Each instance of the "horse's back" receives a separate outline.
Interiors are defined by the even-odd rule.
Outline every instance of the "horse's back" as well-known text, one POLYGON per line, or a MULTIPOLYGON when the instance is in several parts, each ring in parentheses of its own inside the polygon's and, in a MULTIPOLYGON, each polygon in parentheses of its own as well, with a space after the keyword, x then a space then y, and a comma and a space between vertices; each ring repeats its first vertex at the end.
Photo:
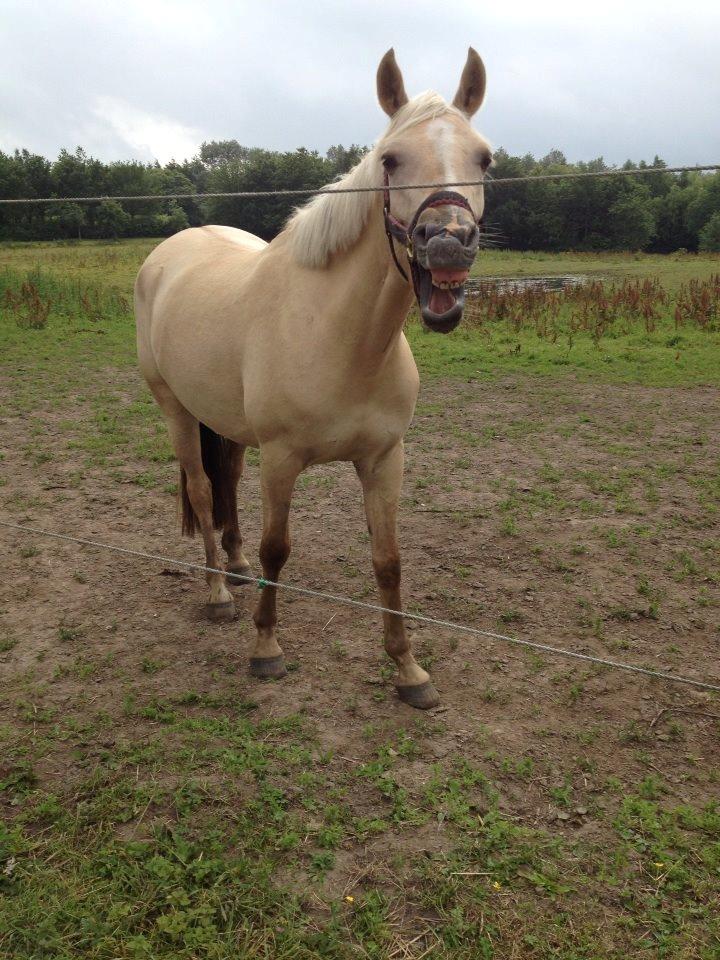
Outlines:
POLYGON ((190 228, 199 232, 204 239, 221 240, 247 250, 261 250, 268 246, 266 241, 247 231, 237 228, 221 225, 209 225, 198 228, 190 228))
POLYGON ((224 264, 231 260, 235 265, 253 261, 259 252, 267 248, 267 243, 251 233, 235 228, 217 225, 210 225, 196 228, 189 228, 173 235, 155 247, 143 263, 136 281, 136 300, 146 301, 158 293, 160 285, 164 287, 178 275, 197 269, 202 269, 210 261, 213 265, 224 264))
POLYGON ((190 228, 173 235, 154 248, 141 267, 135 283, 135 308, 139 347, 148 335, 153 323, 168 302, 181 301, 185 307, 196 301, 199 309, 206 296, 206 284, 214 279, 221 285, 223 278, 248 276, 257 262, 258 256, 269 244, 247 231, 225 226, 209 225, 196 228, 190 228))

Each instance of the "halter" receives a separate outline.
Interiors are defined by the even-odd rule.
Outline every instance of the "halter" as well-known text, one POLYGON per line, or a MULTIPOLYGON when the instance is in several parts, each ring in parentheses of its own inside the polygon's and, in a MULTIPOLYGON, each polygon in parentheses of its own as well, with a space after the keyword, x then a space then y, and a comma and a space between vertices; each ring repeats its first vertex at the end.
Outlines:
POLYGON ((383 207, 385 230, 393 260, 402 277, 408 282, 409 277, 397 257, 393 240, 398 240, 405 248, 411 271, 414 291, 417 298, 419 287, 419 272, 412 237, 420 216, 426 209, 447 205, 458 206, 470 212, 474 222, 478 222, 467 199, 457 192, 445 190, 436 191, 426 198, 417 209, 409 225, 405 224, 392 215, 391 207, 388 170, 384 170, 384 176, 383 207))

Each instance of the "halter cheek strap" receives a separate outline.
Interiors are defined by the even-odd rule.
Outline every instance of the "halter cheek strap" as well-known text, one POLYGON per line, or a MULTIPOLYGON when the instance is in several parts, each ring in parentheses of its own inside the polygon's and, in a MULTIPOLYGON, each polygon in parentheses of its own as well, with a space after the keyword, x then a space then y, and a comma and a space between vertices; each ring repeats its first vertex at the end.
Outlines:
POLYGON ((390 205, 389 177, 386 169, 384 175, 384 188, 383 195, 384 201, 383 210, 386 235, 393 260, 398 270, 405 280, 409 280, 408 276, 398 259, 393 241, 394 237, 405 247, 410 261, 412 254, 412 244, 408 231, 408 227, 391 214, 390 205))
POLYGON ((392 215, 391 206, 388 171, 384 170, 383 210, 386 235, 393 260, 398 270, 404 279, 408 281, 409 277, 398 260, 393 240, 398 240, 405 248, 411 269, 413 286, 417 297, 418 289, 419 275, 412 238, 420 216, 426 209, 446 205, 451 205, 460 207, 470 212, 475 223, 477 220, 467 199, 454 191, 437 191, 426 198, 417 209, 409 225, 405 224, 392 215))

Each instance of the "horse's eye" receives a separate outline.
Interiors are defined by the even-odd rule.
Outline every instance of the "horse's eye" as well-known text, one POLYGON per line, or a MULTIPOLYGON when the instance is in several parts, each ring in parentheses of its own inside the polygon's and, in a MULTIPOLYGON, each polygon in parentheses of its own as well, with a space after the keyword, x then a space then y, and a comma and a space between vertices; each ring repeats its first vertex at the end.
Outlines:
POLYGON ((391 172, 397 168, 398 164, 398 160, 394 155, 390 154, 384 154, 382 157, 382 162, 384 167, 387 172, 391 172))

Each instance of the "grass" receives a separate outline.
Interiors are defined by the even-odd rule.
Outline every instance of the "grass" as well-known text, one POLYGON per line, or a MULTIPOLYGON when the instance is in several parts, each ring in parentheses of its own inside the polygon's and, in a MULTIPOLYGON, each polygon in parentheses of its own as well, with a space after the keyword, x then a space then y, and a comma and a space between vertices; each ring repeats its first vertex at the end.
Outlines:
POLYGON ((414 352, 423 371, 436 375, 450 372, 468 379, 485 379, 503 373, 526 372, 555 379, 569 375, 582 380, 667 386, 697 383, 716 383, 720 351, 720 272, 704 278, 690 278, 674 290, 655 276, 611 282, 595 281, 559 292, 536 290, 484 291, 466 305, 464 325, 451 337, 438 339, 415 322, 409 330, 414 352))
MULTIPOLYGON (((532 685, 520 696, 496 650, 489 655, 476 713, 462 718, 462 737, 448 747, 446 714, 410 718, 389 699, 382 681, 357 691, 375 712, 357 721, 357 704, 330 707, 324 725, 298 702, 250 701, 235 657, 199 651, 190 687, 172 647, 113 651, 108 640, 130 628, 108 597, 37 626, 61 664, 50 672, 25 655, 26 636, 14 630, 0 637, 3 683, 0 693, 0 954, 17 960, 255 958, 286 960, 422 957, 438 960, 624 960, 628 958, 715 960, 720 949, 720 774, 711 736, 692 739, 689 716, 668 717, 654 729, 633 713, 619 727, 606 722, 591 689, 608 677, 531 656, 519 667, 532 685), (551 710, 522 713, 524 700, 547 687, 551 710), (347 731, 343 751, 327 743, 328 727, 347 731)), ((720 493, 711 447, 712 410, 699 410, 665 449, 656 428, 655 399, 622 420, 560 404, 562 380, 678 385, 718 382, 717 332, 686 327, 672 347, 669 315, 653 330, 551 341, 501 323, 436 338, 411 325, 410 335, 424 377, 456 377, 446 403, 421 403, 411 443, 435 451, 434 468, 409 477, 407 495, 442 512, 443 566, 430 556, 432 588, 420 605, 442 601, 453 616, 477 612, 477 568, 508 554, 508 596, 491 611, 501 633, 530 629, 535 623, 530 589, 543 574, 573 603, 571 632, 616 656, 660 631, 678 668, 694 647, 689 623, 700 616, 717 623, 717 515, 720 493), (510 376, 534 378, 545 398, 536 410, 509 409, 480 424, 455 416, 477 388, 460 382, 510 376), (536 452, 536 466, 517 479, 489 468, 504 444, 536 452), (618 471, 552 458, 578 434, 595 454, 617 458, 618 471), (476 564, 453 545, 482 520, 493 542, 476 564), (587 578, 585 564, 602 550, 607 563, 602 585, 587 578), (482 506, 466 509, 453 495, 457 489, 474 491, 482 506), (614 596, 614 563, 630 585, 626 596, 614 596), (696 605, 682 611, 673 590, 692 590, 696 605), (555 528, 569 531, 562 542, 546 537, 555 528), (685 484, 680 501, 673 485, 679 475, 685 484)), ((10 245, 0 247, 0 286, 18 293, 29 276, 39 298, 3 310, 0 319, 4 414, 21 422, 28 460, 41 472, 58 458, 67 495, 82 499, 99 473, 139 495, 168 483, 171 454, 154 405, 133 380, 134 346, 129 297, 134 272, 153 241, 10 245), (50 423, 59 443, 41 444, 50 423)), ((615 278, 657 276, 669 291, 719 271, 717 258, 491 254, 479 263, 486 274, 584 272, 615 278)), ((60 573, 69 556, 30 546, 19 557, 24 575, 12 598, 32 597, 34 568, 60 573)), ((336 558, 348 584, 366 571, 367 533, 362 533, 355 553, 336 558)), ((4 510, 49 510, 33 491, 0 489, 4 510)), ((343 670, 356 652, 327 621, 331 668, 343 670)), ((415 646, 425 664, 446 657, 443 640, 417 632, 415 646)), ((337 475, 310 475, 300 495, 330 497, 337 475)), ((466 645, 450 646, 455 658, 470 658, 466 645)), ((74 582, 87 584, 79 557, 74 582)), ((645 706, 656 712, 654 687, 645 706)))
POLYGON ((720 383, 720 345, 715 336, 710 344, 706 335, 695 333, 683 338, 683 352, 679 358, 676 346, 655 338, 638 335, 611 342, 600 349, 589 341, 562 346, 540 341, 531 336, 511 337, 495 333, 482 337, 473 332, 460 331, 442 341, 434 340, 418 325, 409 330, 409 339, 422 374, 428 377, 452 376, 465 380, 483 380, 512 375, 541 376, 554 379, 571 376, 585 381, 617 384, 636 383, 648 386, 671 387, 720 383))
POLYGON ((134 720, 133 733, 98 751, 91 768, 50 793, 39 787, 35 768, 60 740, 71 742, 78 757, 94 742, 92 726, 105 724, 76 708, 60 720, 31 710, 3 735, 5 759, 0 777, 0 794, 15 811, 0 824, 0 949, 13 958, 208 957, 346 958, 354 955, 386 958, 416 937, 439 958, 497 957, 497 945, 519 938, 523 957, 713 957, 711 942, 720 934, 720 919, 715 909, 720 867, 720 812, 715 802, 700 807, 663 802, 664 782, 652 775, 619 800, 608 818, 595 800, 585 800, 577 778, 569 773, 546 793, 560 824, 603 818, 614 839, 612 847, 516 824, 497 805, 505 782, 525 781, 541 773, 529 757, 497 757, 478 767, 458 758, 434 764, 424 786, 401 787, 400 775, 424 750, 408 731, 376 747, 361 766, 339 765, 320 745, 301 715, 260 720, 254 704, 208 697, 190 690, 163 702, 126 692, 126 715, 134 720), (389 874, 341 888, 330 883, 337 852, 380 840, 391 842, 430 825, 444 840, 441 852, 401 856, 402 894, 389 874), (606 914, 608 899, 621 903, 625 921, 614 933, 598 931, 596 916, 606 914), (286 886, 274 879, 278 871, 299 881, 286 886), (313 887, 322 891, 325 907, 318 914, 313 887), (398 907, 414 918, 409 925, 398 917, 398 907))
MULTIPOLYGON (((720 255, 672 254, 667 256, 637 253, 600 254, 588 253, 545 253, 484 250, 472 270, 473 276, 535 276, 575 274, 612 279, 658 277, 671 291, 692 278, 706 279, 720 269, 720 255)), ((72 276, 87 284, 111 285, 126 296, 131 290, 139 264, 159 241, 152 239, 139 238, 122 241, 14 242, 0 243, 0 265, 22 272, 38 269, 58 274, 63 277, 72 276)))
MULTIPOLYGON (((5 322, 0 325, 0 350, 13 362, 30 362, 45 373, 60 359, 72 379, 73 365, 104 362, 128 366, 134 363, 131 305, 132 284, 139 265, 155 241, 135 240, 119 243, 104 242, 16 244, 0 244, 0 297, 6 296, 5 322), (33 320, 21 303, 10 324, 7 307, 8 289, 14 296, 29 278, 41 304, 50 305, 42 330, 32 330, 33 320)), ((537 330, 501 321, 476 327, 467 322, 447 338, 426 332, 417 321, 409 324, 408 333, 421 372, 426 378, 452 376, 464 379, 487 379, 517 373, 557 378, 570 376, 592 381, 670 386, 720 383, 720 330, 716 324, 705 330, 689 324, 677 330, 670 305, 662 309, 652 331, 633 324, 610 329, 599 339, 586 330, 570 330, 566 315, 553 338, 538 335, 537 330)), ((485 251, 474 268, 478 275, 560 274, 574 272, 620 280, 655 278, 673 295, 692 279, 706 280, 720 271, 720 259, 717 255, 695 256, 523 254, 485 251)), ((69 380, 68 389, 77 388, 78 380, 69 380)))

